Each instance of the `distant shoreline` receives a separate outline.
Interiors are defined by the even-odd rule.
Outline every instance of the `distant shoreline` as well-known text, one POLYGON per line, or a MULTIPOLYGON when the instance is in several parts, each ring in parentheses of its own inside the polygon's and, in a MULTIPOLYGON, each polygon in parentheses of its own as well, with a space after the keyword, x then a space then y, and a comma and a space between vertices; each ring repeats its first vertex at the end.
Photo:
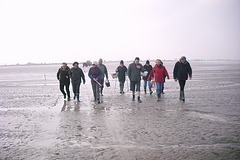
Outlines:
MULTIPOLYGON (((30 62, 26 64, 18 64, 20 63, 14 64, 0 64, 0 66, 27 66, 42 65, 60 65, 63 63, 30 63, 30 62)), ((236 60, 224 59, 212 59, 208 60, 198 59, 193 59, 191 60, 191 59, 187 61, 190 61, 208 62, 212 62, 216 61, 214 62, 218 61, 216 62, 227 61, 232 61, 237 62, 235 61, 240 61, 240 60, 236 60)), ((103 63, 113 63, 117 62, 116 63, 120 61, 121 60, 116 60, 112 61, 106 61, 103 63)), ((178 60, 176 59, 174 60, 162 60, 166 62, 171 62, 173 61, 174 62, 178 60)), ((147 60, 140 60, 141 62, 145 62, 147 60)), ((132 60, 127 60, 129 61, 124 61, 127 62, 132 62, 132 60)), ((84 62, 79 62, 79 64, 82 64, 86 62, 84 62)), ((148 60, 151 61, 156 61, 152 59, 153 60, 148 60)), ((71 64, 72 62, 70 63, 69 61, 68 64, 71 64)))

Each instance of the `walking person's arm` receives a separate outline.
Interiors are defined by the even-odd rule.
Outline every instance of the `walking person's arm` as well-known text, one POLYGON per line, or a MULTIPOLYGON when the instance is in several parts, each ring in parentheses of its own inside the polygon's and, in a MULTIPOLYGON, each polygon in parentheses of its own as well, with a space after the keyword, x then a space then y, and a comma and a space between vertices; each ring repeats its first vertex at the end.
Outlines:
POLYGON ((90 67, 88 74, 88 75, 90 79, 93 79, 91 68, 90 67))
POLYGON ((85 80, 85 76, 81 68, 80 71, 83 82, 84 85, 86 81, 85 80))
POLYGON ((178 69, 178 61, 175 65, 173 73, 174 80, 177 81, 177 77, 178 69))
POLYGON ((131 82, 131 65, 129 65, 127 73, 128 77, 130 80, 131 82))
POLYGON ((170 79, 169 75, 165 67, 164 66, 164 71, 165 77, 166 75, 168 79, 170 79))
POLYGON ((104 72, 106 73, 103 73, 107 76, 106 77, 108 81, 108 71, 106 66, 104 64, 105 69, 104 72))
POLYGON ((154 72, 154 69, 151 70, 153 71, 151 71, 147 80, 148 81, 150 81, 153 76, 154 72))
POLYGON ((188 63, 188 71, 190 81, 192 78, 192 69, 190 65, 190 63, 188 63))
POLYGON ((57 79, 60 80, 60 68, 57 73, 57 79))

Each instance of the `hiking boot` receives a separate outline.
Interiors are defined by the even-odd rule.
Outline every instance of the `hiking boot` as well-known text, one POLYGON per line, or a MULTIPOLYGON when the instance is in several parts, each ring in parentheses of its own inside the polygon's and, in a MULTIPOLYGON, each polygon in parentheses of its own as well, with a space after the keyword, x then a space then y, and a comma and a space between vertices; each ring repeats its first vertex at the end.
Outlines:
POLYGON ((138 103, 142 103, 142 100, 141 102, 140 97, 138 97, 138 103))
POLYGON ((75 97, 77 97, 77 101, 80 102, 79 94, 75 97))
POLYGON ((157 99, 158 103, 161 99, 161 94, 157 94, 158 100, 157 99))
POLYGON ((101 103, 100 99, 98 99, 97 102, 99 105, 101 103))
POLYGON ((182 101, 185 102, 184 90, 183 92, 182 90, 182 101))

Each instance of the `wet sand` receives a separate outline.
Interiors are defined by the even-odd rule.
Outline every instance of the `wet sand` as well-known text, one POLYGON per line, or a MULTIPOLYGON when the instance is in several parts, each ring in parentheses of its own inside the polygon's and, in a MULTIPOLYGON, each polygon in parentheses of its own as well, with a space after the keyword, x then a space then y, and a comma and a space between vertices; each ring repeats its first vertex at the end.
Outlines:
MULTIPOLYGON (((193 80, 187 81, 185 93, 187 98, 185 103, 178 101, 179 91, 178 84, 171 79, 165 82, 165 93, 159 103, 155 93, 152 95, 141 93, 142 105, 131 101, 131 94, 126 83, 124 95, 120 95, 118 84, 115 79, 110 78, 111 88, 104 88, 103 103, 96 105, 93 101, 89 78, 87 77, 87 83, 81 86, 81 102, 71 101, 65 101, 58 88, 56 77, 58 66, 53 65, 39 66, 0 66, 0 92, 1 96, 0 103, 0 159, 27 159, 31 160, 54 159, 124 159, 128 160, 176 159, 239 159, 240 155, 240 62, 235 61, 211 62, 200 62, 195 61, 191 62, 193 70, 193 80), (44 80, 44 73, 48 80, 44 80)), ((164 63, 171 77, 174 62, 169 61, 164 63)), ((110 73, 113 73, 118 63, 106 63, 110 73)))

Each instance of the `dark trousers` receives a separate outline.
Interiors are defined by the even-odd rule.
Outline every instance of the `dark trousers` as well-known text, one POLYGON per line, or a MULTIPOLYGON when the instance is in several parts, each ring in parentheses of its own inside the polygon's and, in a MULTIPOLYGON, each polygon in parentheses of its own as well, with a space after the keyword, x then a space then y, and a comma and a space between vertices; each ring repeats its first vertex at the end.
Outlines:
POLYGON ((80 85, 80 83, 72 83, 72 86, 74 95, 79 95, 80 85))
POLYGON ((102 86, 101 85, 100 90, 101 94, 102 94, 104 86, 104 79, 100 79, 100 81, 99 81, 102 86))
POLYGON ((60 90, 63 94, 65 97, 66 94, 64 90, 64 86, 65 86, 68 98, 70 98, 70 94, 69 87, 70 83, 61 83, 60 81, 60 90))
POLYGON ((100 99, 98 98, 100 97, 99 94, 99 85, 95 82, 92 81, 91 83, 94 96, 95 101, 100 99))
POLYGON ((180 91, 184 91, 185 83, 186 85, 186 80, 179 80, 180 90, 180 91))

